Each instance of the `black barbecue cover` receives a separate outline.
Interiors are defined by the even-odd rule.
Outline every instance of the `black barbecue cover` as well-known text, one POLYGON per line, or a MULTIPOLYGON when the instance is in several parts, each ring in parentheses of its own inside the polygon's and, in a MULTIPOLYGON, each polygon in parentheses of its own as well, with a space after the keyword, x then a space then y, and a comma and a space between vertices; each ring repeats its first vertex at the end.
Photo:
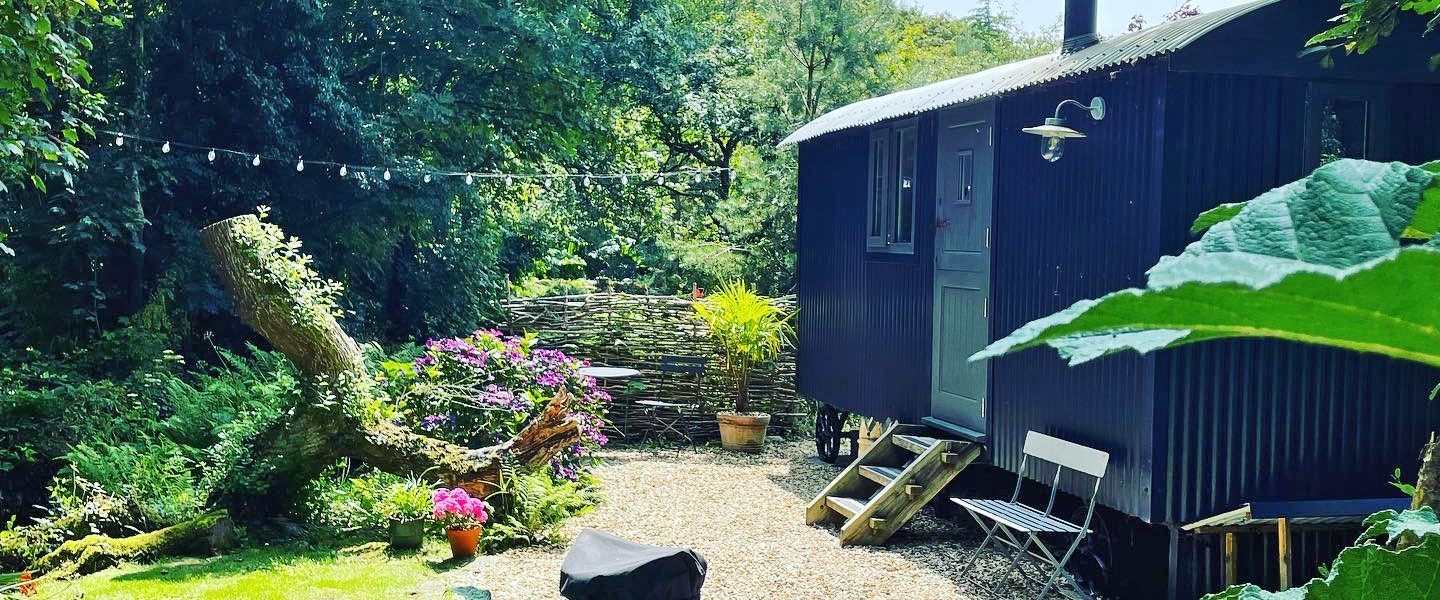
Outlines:
POLYGON ((584 528, 573 542, 562 564, 560 582, 560 594, 569 600, 699 600, 707 568, 707 562, 703 556, 691 549, 671 548, 635 543, 598 530, 584 528))

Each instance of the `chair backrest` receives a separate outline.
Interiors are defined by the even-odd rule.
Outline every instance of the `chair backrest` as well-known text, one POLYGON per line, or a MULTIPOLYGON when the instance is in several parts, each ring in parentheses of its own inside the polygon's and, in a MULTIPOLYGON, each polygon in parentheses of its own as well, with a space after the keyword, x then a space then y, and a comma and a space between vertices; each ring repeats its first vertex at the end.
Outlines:
POLYGON ((707 361, 706 357, 688 356, 662 355, 659 362, 658 370, 663 373, 681 373, 704 374, 707 361))
POLYGON ((1023 450, 1023 454, 1054 463, 1062 467, 1085 473, 1097 478, 1103 478, 1108 465, 1108 453, 1033 431, 1028 431, 1023 450))

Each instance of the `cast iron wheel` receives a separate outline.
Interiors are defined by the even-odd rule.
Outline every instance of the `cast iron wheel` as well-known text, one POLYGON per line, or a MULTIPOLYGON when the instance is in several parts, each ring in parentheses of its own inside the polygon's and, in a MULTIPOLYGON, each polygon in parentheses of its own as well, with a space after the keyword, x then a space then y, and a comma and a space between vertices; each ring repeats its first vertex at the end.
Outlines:
POLYGON ((815 426, 815 437, 817 453, 822 460, 832 464, 837 460, 839 453, 841 434, 847 415, 842 413, 832 406, 822 403, 817 411, 815 426))
MULTIPOLYGON (((1073 574, 1077 582, 1083 589, 1077 591, 1086 597, 1098 599, 1114 597, 1116 572, 1114 566, 1113 544, 1114 540, 1112 532, 1101 512, 1097 510, 1088 526, 1091 532, 1081 543, 1067 565, 1067 570, 1073 574)), ((1083 523, 1086 511, 1084 506, 1076 508, 1070 516, 1070 522, 1077 524, 1083 523)))

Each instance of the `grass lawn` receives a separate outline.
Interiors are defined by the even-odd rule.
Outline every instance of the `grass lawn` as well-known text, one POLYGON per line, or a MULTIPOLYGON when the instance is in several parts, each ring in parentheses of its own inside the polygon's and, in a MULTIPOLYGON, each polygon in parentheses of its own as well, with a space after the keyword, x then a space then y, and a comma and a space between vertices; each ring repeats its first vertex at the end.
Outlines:
POLYGON ((386 598, 433 598, 439 596, 416 594, 423 582, 459 564, 449 560, 448 546, 432 541, 421 551, 402 554, 387 553, 379 543, 339 550, 299 544, 243 549, 220 557, 206 559, 178 559, 146 564, 124 565, 71 581, 40 582, 38 598, 101 598, 121 600, 166 598, 187 599, 263 599, 296 598, 319 599, 386 598))

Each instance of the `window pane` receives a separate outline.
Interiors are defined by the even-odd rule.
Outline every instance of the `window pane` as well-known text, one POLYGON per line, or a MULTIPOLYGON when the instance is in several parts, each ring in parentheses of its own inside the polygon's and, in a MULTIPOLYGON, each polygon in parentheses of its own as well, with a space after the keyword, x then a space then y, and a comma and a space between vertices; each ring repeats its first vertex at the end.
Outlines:
POLYGON ((916 129, 912 127, 897 130, 897 161, 898 171, 896 191, 895 221, 893 229, 893 243, 913 243, 913 217, 916 175, 916 129))
POLYGON ((1342 158, 1366 158, 1368 120, 1368 102, 1363 100, 1330 98, 1325 101, 1322 107, 1320 126, 1320 165, 1342 158))
POLYGON ((883 205, 886 196, 884 186, 887 165, 886 146, 886 141, 882 138, 872 141, 871 158, 871 171, 872 181, 869 199, 870 203, 869 226, 868 236, 879 237, 883 234, 883 205))

